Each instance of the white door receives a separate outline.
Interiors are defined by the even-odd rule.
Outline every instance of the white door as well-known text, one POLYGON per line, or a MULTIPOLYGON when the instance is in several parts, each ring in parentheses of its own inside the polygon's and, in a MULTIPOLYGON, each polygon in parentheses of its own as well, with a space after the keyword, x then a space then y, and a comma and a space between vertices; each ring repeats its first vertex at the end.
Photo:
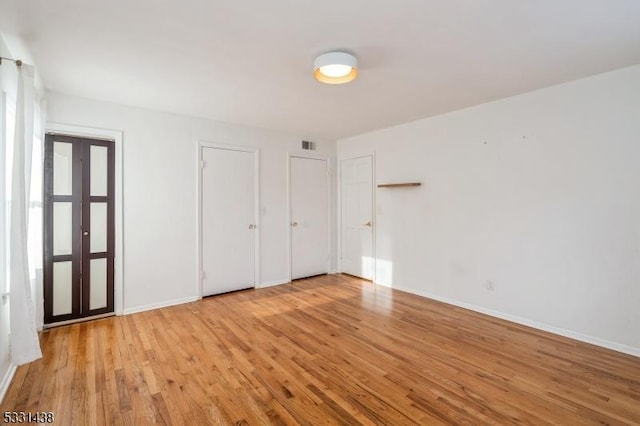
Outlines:
POLYGON ((202 147, 202 180, 201 184, 202 198, 202 291, 204 296, 255 287, 255 235, 256 231, 255 194, 255 157, 258 153, 238 150, 202 147))
POLYGON ((296 279, 316 275, 328 273, 329 251, 328 168, 327 160, 298 157, 290 157, 290 191, 291 245, 291 278, 296 279))
POLYGON ((341 241, 341 266, 342 272, 370 280, 374 279, 373 236, 373 177, 372 156, 366 156, 352 159, 343 160, 341 164, 341 216, 342 220, 341 241))

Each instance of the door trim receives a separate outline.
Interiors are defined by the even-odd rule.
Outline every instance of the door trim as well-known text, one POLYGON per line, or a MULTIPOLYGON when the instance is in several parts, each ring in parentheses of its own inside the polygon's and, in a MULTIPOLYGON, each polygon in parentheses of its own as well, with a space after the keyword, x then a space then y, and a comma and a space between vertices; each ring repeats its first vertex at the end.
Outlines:
POLYGON ((338 158, 339 168, 337 172, 338 178, 337 190, 338 216, 337 220, 338 232, 337 250, 339 255, 337 261, 338 265, 338 269, 342 274, 342 242, 343 236, 342 219, 343 215, 342 202, 342 166, 344 161, 352 160, 365 157, 371 157, 372 167, 372 219, 373 223, 372 242, 372 253, 374 262, 372 283, 376 283, 377 273, 376 237, 377 233, 376 191, 376 163, 375 150, 358 155, 338 158))
POLYGON ((254 288, 259 287, 260 268, 260 241, 261 225, 259 221, 260 201, 260 149, 256 147, 251 147, 234 145, 217 143, 199 139, 197 142, 197 161, 196 165, 197 173, 197 189, 196 222, 197 254, 196 293, 199 299, 203 299, 203 289, 202 228, 202 163, 203 159, 202 154, 204 148, 209 148, 254 153, 254 222, 256 226, 254 245, 254 288))
MULTIPOLYGON (((119 316, 124 314, 124 265, 123 248, 124 244, 123 221, 123 132, 118 130, 95 128, 55 122, 47 122, 45 129, 45 133, 49 133, 68 136, 112 141, 114 142, 115 156, 115 193, 114 197, 115 207, 115 240, 114 263, 114 308, 115 314, 119 316)), ((44 312, 43 300, 38 302, 37 307, 44 312)), ((38 329, 42 329, 43 324, 37 324, 38 329)), ((37 318, 44 318, 44 316, 37 315, 37 318)))
POLYGON ((286 224, 287 232, 287 252, 288 270, 287 272, 288 282, 292 282, 292 237, 291 220, 292 222, 291 211, 292 206, 291 199, 291 158, 299 158, 321 160, 326 161, 327 167, 327 202, 328 234, 327 272, 331 274, 331 258, 333 242, 332 233, 333 226, 332 225, 333 221, 331 215, 332 211, 331 184, 331 164, 330 157, 324 154, 301 152, 287 152, 287 220, 286 224))

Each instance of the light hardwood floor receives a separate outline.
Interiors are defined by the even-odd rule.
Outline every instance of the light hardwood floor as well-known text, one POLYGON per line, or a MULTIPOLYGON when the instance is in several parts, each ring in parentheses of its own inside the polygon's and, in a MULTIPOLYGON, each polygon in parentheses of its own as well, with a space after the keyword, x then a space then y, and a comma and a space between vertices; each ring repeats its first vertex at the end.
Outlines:
POLYGON ((402 292, 387 289, 344 275, 332 275, 297 281, 287 285, 218 296, 183 305, 52 329, 41 334, 44 358, 18 370, 0 411, 54 411, 58 425, 227 424, 422 424, 640 424, 640 359, 542 332, 402 292))

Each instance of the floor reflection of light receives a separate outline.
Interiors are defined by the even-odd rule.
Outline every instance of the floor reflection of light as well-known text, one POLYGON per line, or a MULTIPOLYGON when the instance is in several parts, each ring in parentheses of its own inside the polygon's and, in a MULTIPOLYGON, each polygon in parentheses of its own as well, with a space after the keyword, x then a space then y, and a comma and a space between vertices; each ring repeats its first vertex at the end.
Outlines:
POLYGON ((384 287, 377 286, 373 284, 371 285, 366 285, 362 287, 361 296, 361 306, 379 313, 384 314, 391 313, 393 306, 393 294, 391 289, 384 287))
POLYGON ((327 292, 320 287, 305 288, 298 291, 305 293, 306 297, 301 298, 298 292, 296 295, 279 294, 268 297, 263 297, 256 301, 252 300, 244 302, 239 306, 251 312, 253 316, 260 318, 284 314, 297 310, 308 310, 312 308, 333 303, 354 296, 350 293, 340 294, 333 291, 327 292))

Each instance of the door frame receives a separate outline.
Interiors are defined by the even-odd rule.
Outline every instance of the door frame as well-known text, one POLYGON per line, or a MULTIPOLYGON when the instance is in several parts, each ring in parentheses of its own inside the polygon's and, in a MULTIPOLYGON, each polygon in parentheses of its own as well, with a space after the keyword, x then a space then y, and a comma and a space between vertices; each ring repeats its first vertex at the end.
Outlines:
POLYGON ((202 223, 202 195, 203 185, 202 181, 203 175, 203 149, 207 148, 245 152, 253 153, 254 157, 254 223, 256 227, 254 245, 254 288, 259 287, 260 267, 260 241, 261 225, 259 221, 260 201, 260 149, 256 147, 252 147, 218 143, 204 140, 197 140, 197 204, 196 209, 197 215, 196 228, 197 246, 196 293, 199 299, 203 299, 203 261, 202 232, 203 228, 202 223))
POLYGON ((338 177, 337 192, 338 213, 337 224, 338 228, 337 237, 337 250, 339 254, 337 261, 338 265, 338 271, 343 272, 342 265, 342 249, 343 231, 342 224, 343 220, 342 189, 342 166, 344 161, 352 160, 365 157, 371 157, 372 165, 372 219, 373 223, 372 236, 372 254, 374 263, 372 281, 375 285, 377 277, 377 263, 376 246, 377 224, 376 197, 376 162, 375 151, 355 155, 338 158, 339 168, 337 173, 338 177))
MULTIPOLYGON (((114 196, 115 222, 115 228, 114 275, 114 313, 119 316, 124 314, 124 265, 123 248, 124 244, 123 221, 123 132, 118 130, 105 129, 74 125, 55 122, 47 122, 45 129, 45 134, 50 133, 75 137, 113 141, 115 152, 115 192, 114 196)), ((44 312, 44 305, 38 301, 38 308, 44 312)), ((39 330, 44 324, 37 324, 39 330)), ((44 316, 37 315, 37 318, 43 318, 44 316)))
POLYGON ((292 187, 291 182, 291 158, 299 158, 321 160, 326 161, 327 167, 327 200, 328 236, 327 271, 327 273, 331 273, 332 235, 332 216, 331 216, 333 205, 331 198, 331 161, 329 156, 323 154, 308 152, 287 152, 287 221, 286 225, 287 229, 287 258, 288 270, 287 272, 288 282, 292 282, 292 231, 291 227, 292 215, 291 191, 292 187))

